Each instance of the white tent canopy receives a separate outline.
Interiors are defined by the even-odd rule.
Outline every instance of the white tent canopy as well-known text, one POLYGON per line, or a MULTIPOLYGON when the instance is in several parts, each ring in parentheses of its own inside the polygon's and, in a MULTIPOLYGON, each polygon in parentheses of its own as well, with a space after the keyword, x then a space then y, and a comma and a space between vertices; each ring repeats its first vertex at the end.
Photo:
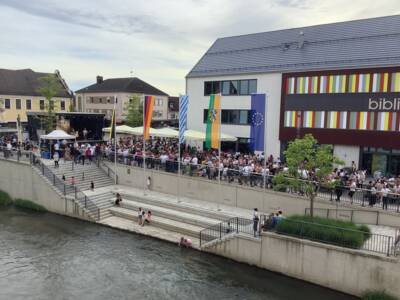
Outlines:
MULTIPOLYGON (((150 128, 150 136, 159 137, 179 138, 179 131, 168 127, 163 128, 159 129, 150 128)), ((139 136, 143 135, 143 126, 137 127, 131 127, 124 125, 116 127, 116 133, 125 134, 130 134, 139 136)), ((185 138, 188 140, 200 140, 204 141, 206 138, 205 132, 198 131, 192 130, 185 130, 185 138)), ((236 137, 222 133, 221 134, 221 141, 236 141, 237 139, 236 137)), ((110 132, 111 126, 107 128, 103 128, 103 132, 110 132)))
POLYGON ((67 134, 65 131, 61 130, 55 130, 50 133, 46 135, 42 135, 41 134, 40 139, 47 140, 62 140, 75 139, 76 137, 72 135, 67 134))

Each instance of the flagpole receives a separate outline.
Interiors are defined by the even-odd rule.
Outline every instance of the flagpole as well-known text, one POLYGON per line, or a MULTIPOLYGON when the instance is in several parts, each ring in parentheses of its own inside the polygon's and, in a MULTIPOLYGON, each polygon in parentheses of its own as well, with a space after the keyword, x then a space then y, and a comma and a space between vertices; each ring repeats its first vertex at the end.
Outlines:
POLYGON ((179 132, 178 137, 178 172, 177 191, 177 198, 179 202, 180 200, 180 186, 181 168, 181 147, 180 140, 181 124, 180 120, 181 108, 180 110, 181 104, 181 95, 180 95, 178 104, 179 112, 179 116, 178 120, 179 124, 178 129, 179 132))
POLYGON ((146 151, 146 147, 145 128, 145 108, 146 96, 144 96, 143 105, 143 156, 142 154, 143 160, 143 170, 144 174, 143 181, 143 192, 145 196, 146 194, 146 181, 147 183, 146 176, 146 159, 145 155, 146 151))
POLYGON ((114 114, 114 124, 111 125, 114 127, 114 180, 116 186, 117 184, 117 150, 116 133, 116 104, 117 98, 115 94, 114 97, 114 102, 113 106, 114 114))
POLYGON ((219 123, 218 142, 218 167, 217 165, 218 176, 219 192, 221 201, 222 201, 221 182, 220 166, 221 164, 221 127, 222 115, 221 102, 222 98, 220 93, 219 95, 220 99, 219 100, 219 109, 218 107, 219 113, 218 119, 219 117, 219 123))
POLYGON ((264 184, 264 189, 266 189, 266 164, 267 160, 266 145, 266 134, 267 130, 266 125, 266 118, 267 100, 267 93, 265 96, 264 119, 264 174, 263 178, 264 184))

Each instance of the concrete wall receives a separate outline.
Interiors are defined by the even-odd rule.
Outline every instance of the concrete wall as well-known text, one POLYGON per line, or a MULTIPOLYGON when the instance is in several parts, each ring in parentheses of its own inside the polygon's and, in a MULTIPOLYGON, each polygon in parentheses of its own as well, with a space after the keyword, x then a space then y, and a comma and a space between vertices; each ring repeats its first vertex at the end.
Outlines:
POLYGON ((205 250, 209 252, 273 271, 346 293, 359 296, 368 290, 385 290, 391 294, 400 296, 400 262, 398 258, 391 258, 333 246, 279 235, 272 233, 265 233, 260 240, 238 236, 216 244, 205 250))
POLYGON ((20 163, 13 161, 0 160, 0 190, 7 192, 12 198, 21 198, 30 200, 45 207, 48 211, 64 215, 74 216, 83 219, 87 219, 83 211, 75 204, 73 200, 60 196, 36 171, 32 169, 28 163, 20 163))
MULTIPOLYGON (((175 195, 179 193, 180 197, 192 198, 205 201, 217 202, 223 204, 238 207, 252 209, 256 207, 261 211, 267 213, 276 211, 282 209, 286 215, 297 214, 305 214, 305 209, 309 207, 309 200, 306 198, 290 194, 255 188, 240 186, 233 184, 222 183, 219 185, 216 181, 212 181, 195 177, 181 176, 180 178, 175 174, 158 171, 151 169, 146 169, 146 177, 150 176, 152 180, 152 189, 155 191, 175 195)), ((400 217, 399 213, 379 211, 378 219, 376 213, 371 213, 370 209, 359 207, 357 208, 362 211, 354 214, 354 220, 361 223, 372 224, 400 227, 400 217)), ((138 188, 143 188, 144 182, 144 175, 142 169, 135 167, 130 167, 123 165, 117 165, 117 171, 120 184, 138 188)), ((342 208, 347 209, 351 208, 342 205, 338 205, 327 200, 318 199, 315 203, 315 208, 330 209, 342 208)), ((113 170, 113 164, 108 163, 113 170)))

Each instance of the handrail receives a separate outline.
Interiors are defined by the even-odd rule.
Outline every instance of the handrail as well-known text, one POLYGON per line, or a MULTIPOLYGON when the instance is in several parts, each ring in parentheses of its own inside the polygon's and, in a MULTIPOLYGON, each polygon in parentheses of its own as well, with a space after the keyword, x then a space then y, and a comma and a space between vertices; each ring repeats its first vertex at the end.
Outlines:
POLYGON ((203 229, 199 232, 200 247, 206 243, 216 240, 220 240, 224 237, 230 234, 235 233, 241 233, 253 236, 255 234, 253 230, 253 222, 252 220, 239 217, 234 217, 203 229))

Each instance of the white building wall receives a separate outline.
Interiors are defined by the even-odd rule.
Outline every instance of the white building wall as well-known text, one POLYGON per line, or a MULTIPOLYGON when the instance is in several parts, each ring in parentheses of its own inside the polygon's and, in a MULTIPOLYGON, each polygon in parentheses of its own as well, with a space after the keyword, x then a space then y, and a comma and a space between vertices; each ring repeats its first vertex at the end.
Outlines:
MULTIPOLYGON (((189 97, 188 124, 189 129, 205 131, 207 126, 203 122, 203 113, 204 109, 208 109, 209 101, 209 96, 204 96, 204 82, 209 81, 237 80, 246 79, 257 79, 257 93, 266 93, 267 103, 266 109, 267 113, 266 122, 267 126, 266 131, 266 153, 274 155, 275 157, 279 156, 280 151, 279 132, 281 94, 282 74, 278 73, 270 74, 251 74, 243 75, 210 77, 192 78, 187 78, 186 83, 186 92, 189 97)), ((221 109, 251 109, 251 96, 221 96, 221 109)), ((222 124, 221 128, 221 132, 238 137, 250 138, 250 125, 228 125, 222 124)))
POLYGON ((334 155, 341 160, 344 161, 344 166, 350 167, 352 165, 352 161, 354 161, 358 167, 360 152, 360 148, 359 146, 339 145, 334 145, 334 155))

